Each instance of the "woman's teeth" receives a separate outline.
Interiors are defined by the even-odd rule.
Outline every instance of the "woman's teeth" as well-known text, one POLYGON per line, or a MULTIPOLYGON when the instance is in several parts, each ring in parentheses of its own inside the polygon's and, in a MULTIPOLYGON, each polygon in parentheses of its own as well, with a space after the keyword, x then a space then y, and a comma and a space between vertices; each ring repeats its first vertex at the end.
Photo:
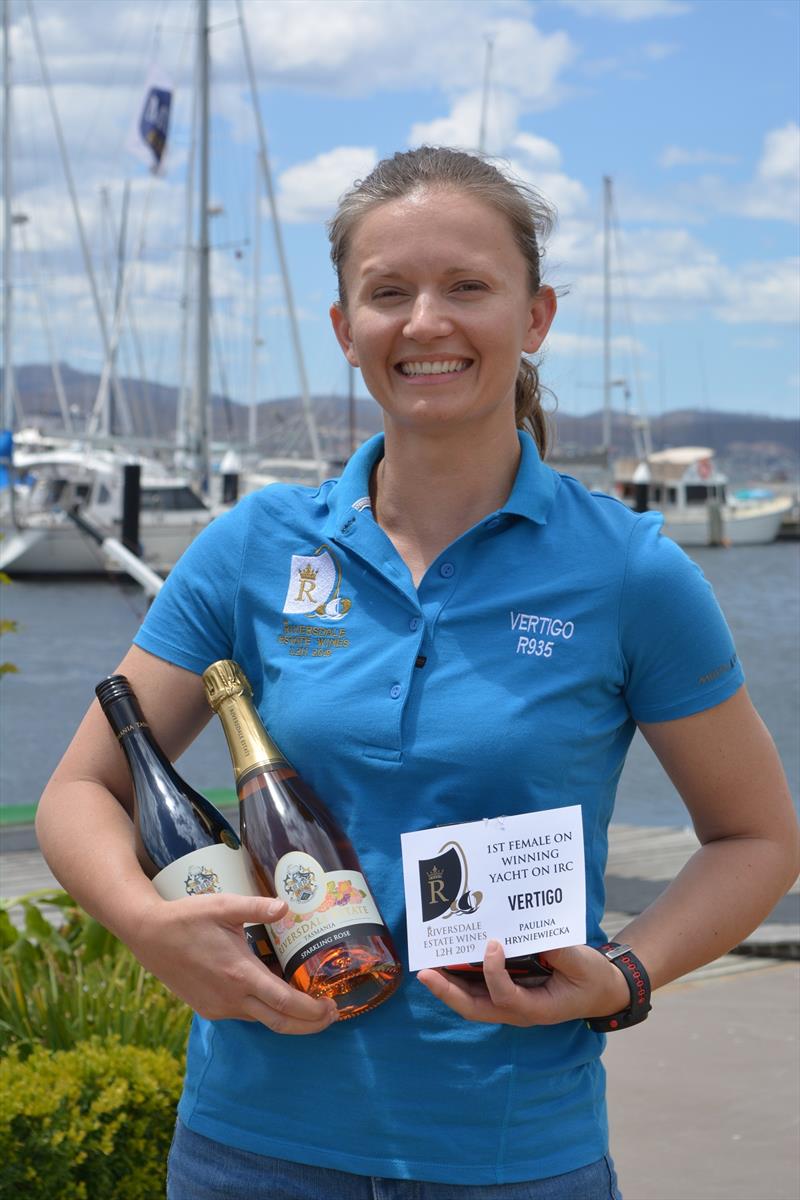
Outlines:
POLYGON ((451 360, 442 362, 404 362, 399 365, 401 373, 405 375, 441 374, 464 371, 469 365, 469 360, 451 360))

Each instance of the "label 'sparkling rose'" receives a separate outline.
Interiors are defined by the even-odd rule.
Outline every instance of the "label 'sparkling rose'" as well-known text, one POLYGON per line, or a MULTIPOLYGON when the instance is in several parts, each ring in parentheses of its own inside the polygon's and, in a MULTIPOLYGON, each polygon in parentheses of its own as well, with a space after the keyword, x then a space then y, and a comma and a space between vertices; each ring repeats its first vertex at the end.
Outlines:
POLYGON ((223 660, 211 665, 203 676, 209 703, 221 720, 233 762, 240 805, 240 831, 263 894, 284 899, 289 907, 285 917, 264 927, 276 953, 285 979, 304 992, 334 999, 342 1019, 368 1010, 387 999, 400 983, 401 963, 364 876, 354 847, 324 805, 272 742, 254 707, 250 685, 235 661, 223 660))

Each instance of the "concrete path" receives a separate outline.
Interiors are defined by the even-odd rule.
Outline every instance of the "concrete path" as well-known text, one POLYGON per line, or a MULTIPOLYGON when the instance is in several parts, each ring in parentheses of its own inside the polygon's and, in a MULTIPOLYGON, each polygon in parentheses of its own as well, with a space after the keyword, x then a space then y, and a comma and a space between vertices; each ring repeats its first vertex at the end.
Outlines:
POLYGON ((655 993, 653 1012, 641 1026, 608 1037, 606 1056, 612 1147, 624 1200, 797 1200, 800 1195, 800 968, 795 964, 750 960, 751 970, 681 980, 655 993))

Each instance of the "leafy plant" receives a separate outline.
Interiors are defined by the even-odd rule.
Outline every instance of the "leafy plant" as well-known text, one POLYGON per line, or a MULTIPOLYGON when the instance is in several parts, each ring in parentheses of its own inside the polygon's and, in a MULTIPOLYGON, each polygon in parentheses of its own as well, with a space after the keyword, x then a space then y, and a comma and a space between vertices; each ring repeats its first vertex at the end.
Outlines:
POLYGON ((165 1049, 177 1059, 182 1060, 192 1011, 143 968, 125 946, 94 919, 85 914, 65 891, 43 890, 0 903, 0 1053, 15 1048, 22 1061, 38 1047, 65 1051, 94 1036, 117 1036, 122 1044, 165 1049), (10 910, 21 909, 21 930, 10 919, 10 910))
POLYGON ((105 1041, 95 1038, 73 1050, 53 1052, 37 1046, 25 1061, 15 1049, 0 1066, 0 1200, 106 1200, 149 1200, 164 1195, 166 1162, 174 1121, 174 1111, 181 1088, 181 1066, 169 1052, 122 1045, 116 1037, 105 1041))
MULTIPOLYGON (((17 621, 5 618, 0 618, 0 634, 16 632, 18 627, 17 621)), ((18 673, 18 669, 16 665, 10 662, 0 662, 0 675, 11 673, 18 673)), ((0 571, 0 585, 6 585, 11 583, 11 579, 4 571, 0 571)))

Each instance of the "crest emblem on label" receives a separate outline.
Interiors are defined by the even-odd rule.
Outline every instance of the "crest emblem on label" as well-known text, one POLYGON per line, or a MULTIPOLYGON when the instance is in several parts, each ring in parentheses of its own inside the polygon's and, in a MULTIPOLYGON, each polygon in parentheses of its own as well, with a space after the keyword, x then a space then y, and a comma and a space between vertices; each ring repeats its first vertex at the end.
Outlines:
POLYGON ((208 866, 199 866, 189 872, 185 881, 185 891, 189 895, 212 894, 222 892, 218 874, 208 866))
POLYGON ((289 917, 294 913, 308 914, 317 909, 324 899, 326 884, 326 875, 322 866, 314 857, 300 850, 294 850, 280 857, 274 868, 274 878, 277 898, 286 901, 291 911, 289 917))
POLYGON ((459 843, 451 841, 442 846, 440 853, 433 858, 418 861, 422 919, 428 922, 440 917, 446 919, 453 916, 461 916, 474 913, 479 907, 483 899, 482 891, 470 891, 468 885, 468 865, 464 851, 459 843))
POLYGON ((282 887, 287 896, 299 904, 307 904, 314 896, 318 889, 315 872, 299 864, 289 870, 282 881, 282 887))
POLYGON ((325 546, 321 546, 310 555, 292 555, 289 583, 283 608, 284 613, 313 614, 320 619, 341 620, 351 608, 351 600, 340 595, 341 583, 341 570, 331 551, 325 546))

